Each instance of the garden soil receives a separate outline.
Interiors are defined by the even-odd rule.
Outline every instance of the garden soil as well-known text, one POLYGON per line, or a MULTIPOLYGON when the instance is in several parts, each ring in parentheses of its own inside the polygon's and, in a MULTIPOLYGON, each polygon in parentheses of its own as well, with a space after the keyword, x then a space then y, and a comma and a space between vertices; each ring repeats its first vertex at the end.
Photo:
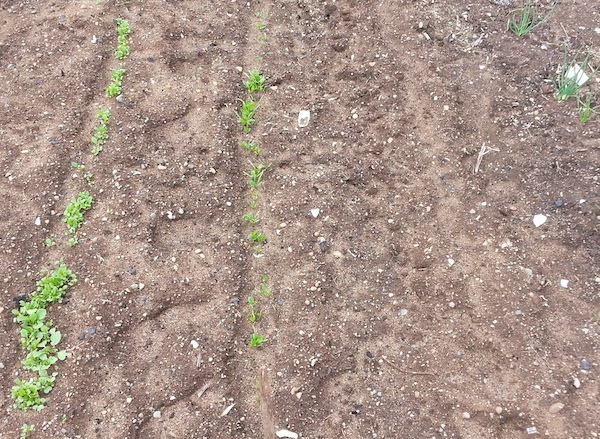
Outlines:
MULTIPOLYGON (((600 65, 600 7, 593 1, 576 0, 559 4, 549 19, 524 38, 506 31, 507 16, 518 4, 508 1, 296 0, 270 1, 115 0, 2 0, 0 7, 0 195, 0 283, 0 438, 16 438, 23 424, 36 424, 30 438, 275 438, 277 434, 310 439, 357 438, 594 438, 600 435, 599 365, 600 329, 600 127, 597 119, 581 124, 575 99, 559 102, 553 94, 557 66, 583 44, 591 48, 590 65, 600 65), (62 303, 50 306, 47 315, 64 336, 60 345, 70 356, 52 369, 59 373, 44 410, 24 412, 14 408, 10 391, 15 379, 30 377, 20 364, 25 355, 11 309, 35 288, 41 273, 63 259, 79 278, 62 303), (252 68, 260 68, 270 86, 261 93, 252 131, 245 134, 235 114, 248 94, 241 82, 252 68), (62 214, 72 198, 87 189, 95 200, 79 232, 79 245, 69 246, 62 214), (258 225, 243 220, 251 205, 247 176, 251 163, 272 163, 257 194, 258 225), (91 138, 100 108, 110 108, 109 138, 98 157, 91 154, 91 138), (131 56, 119 62, 114 56, 119 16, 131 23, 131 56), (120 100, 105 97, 112 69, 126 68, 120 100), (253 297, 262 313, 253 326, 249 319, 248 298, 253 297), (268 241, 258 245, 247 238, 251 231, 265 232, 268 241), (257 156, 239 146, 252 138, 261 149, 257 156), (253 331, 266 338, 262 347, 249 347, 253 331), (299 110, 311 111, 308 126, 298 127, 299 110), (545 215, 543 225, 533 225, 534 215, 545 215)), ((600 88, 595 77, 584 90, 599 98, 600 88)))

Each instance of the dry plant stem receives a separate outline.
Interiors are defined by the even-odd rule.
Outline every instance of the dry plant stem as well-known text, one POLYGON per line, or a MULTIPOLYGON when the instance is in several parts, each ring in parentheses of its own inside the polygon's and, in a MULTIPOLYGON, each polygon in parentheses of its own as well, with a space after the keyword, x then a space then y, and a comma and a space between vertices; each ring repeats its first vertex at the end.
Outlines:
POLYGON ((485 155, 492 151, 497 151, 498 153, 499 149, 486 146, 487 145, 483 144, 478 155, 476 165, 474 169, 474 174, 478 173, 484 154, 485 155))
POLYGON ((200 398, 206 391, 211 385, 211 384, 210 380, 209 382, 205 383, 199 391, 198 394, 198 398, 200 398))
POLYGON ((386 359, 386 358, 382 357, 383 361, 395 369, 399 371, 407 374, 418 375, 423 375, 436 376, 438 375, 432 372, 421 372, 411 371, 405 370, 397 366, 386 359))

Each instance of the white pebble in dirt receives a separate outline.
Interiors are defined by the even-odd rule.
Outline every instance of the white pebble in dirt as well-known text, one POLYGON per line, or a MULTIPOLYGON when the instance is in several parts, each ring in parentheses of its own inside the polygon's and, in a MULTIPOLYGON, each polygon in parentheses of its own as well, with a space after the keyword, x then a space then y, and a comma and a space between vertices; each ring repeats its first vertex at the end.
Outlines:
POLYGON ((320 209, 318 208, 313 208, 315 209, 311 209, 311 215, 315 218, 317 218, 318 217, 320 213, 320 209))
POLYGON ((283 429, 276 432, 277 437, 281 438, 298 439, 298 437, 299 437, 297 433, 284 429, 283 429))
POLYGON ((545 215, 541 214, 536 214, 533 218, 533 222, 536 227, 538 227, 542 225, 547 221, 547 217, 545 215))
POLYGON ((299 112, 298 119, 298 125, 300 128, 308 126, 310 119, 311 115, 309 110, 302 110, 299 112))

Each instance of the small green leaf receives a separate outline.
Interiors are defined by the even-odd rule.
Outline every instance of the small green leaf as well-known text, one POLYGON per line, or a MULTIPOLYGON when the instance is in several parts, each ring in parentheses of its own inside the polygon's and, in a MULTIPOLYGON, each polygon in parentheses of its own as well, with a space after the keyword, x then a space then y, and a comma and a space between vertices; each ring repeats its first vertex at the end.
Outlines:
POLYGON ((57 354, 58 359, 61 359, 59 360, 64 361, 67 357, 67 352, 64 350, 60 351, 58 351, 57 354))
POLYGON ((61 337, 61 333, 58 331, 56 331, 51 334, 51 338, 50 338, 52 347, 53 346, 55 346, 60 342, 62 335, 61 337))

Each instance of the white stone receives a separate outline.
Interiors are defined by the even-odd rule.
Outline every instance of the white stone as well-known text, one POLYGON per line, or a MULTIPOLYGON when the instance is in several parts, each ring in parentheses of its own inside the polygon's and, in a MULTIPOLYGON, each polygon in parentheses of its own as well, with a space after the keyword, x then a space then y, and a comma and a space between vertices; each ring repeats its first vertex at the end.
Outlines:
POLYGON ((312 209, 311 210, 311 215, 315 218, 317 218, 318 217, 320 213, 320 209, 316 208, 312 209))
POLYGON ((447 258, 449 259, 447 261, 449 266, 453 266, 455 262, 455 260, 451 258, 447 258))
POLYGON ((195 340, 191 340, 191 343, 190 343, 193 348, 193 349, 197 349, 199 347, 199 343, 195 340))
POLYGON ((563 279, 561 279, 560 282, 561 287, 566 288, 568 288, 569 280, 563 279))
POLYGON ((547 217, 545 215, 541 214, 538 214, 533 217, 533 222, 536 227, 538 227, 542 225, 547 221, 547 217))
POLYGON ((555 414, 559 412, 564 408, 564 404, 559 402, 558 402, 554 404, 549 408, 549 412, 552 414, 555 414))
POLYGON ((156 418, 157 418, 157 419, 161 417, 161 411, 157 411, 159 410, 155 411, 154 410, 153 417, 156 418))
POLYGON ((284 429, 283 429, 276 432, 277 437, 281 438, 298 439, 299 435, 297 433, 284 429))
POLYGON ((573 386, 578 389, 579 387, 580 389, 581 383, 579 379, 575 377, 573 380, 573 386))
POLYGON ((34 222, 36 226, 40 226, 41 225, 41 221, 40 217, 36 217, 35 222, 34 222))
POLYGON ((306 127, 309 123, 311 115, 309 110, 302 110, 299 112, 298 119, 298 126, 302 128, 302 127, 306 127))
POLYGON ((462 415, 463 418, 466 419, 470 419, 471 415, 467 412, 463 412, 462 415))

